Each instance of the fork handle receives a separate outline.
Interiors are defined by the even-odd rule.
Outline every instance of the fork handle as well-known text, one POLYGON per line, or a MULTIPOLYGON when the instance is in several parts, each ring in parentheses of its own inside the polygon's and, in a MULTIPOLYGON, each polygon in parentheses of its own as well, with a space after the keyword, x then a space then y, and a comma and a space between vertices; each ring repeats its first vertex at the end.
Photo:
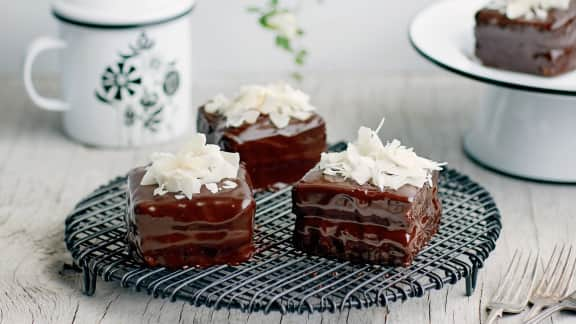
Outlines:
POLYGON ((534 324, 539 323, 543 320, 555 313, 567 307, 566 306, 563 302, 554 305, 547 308, 543 311, 538 313, 537 312, 535 316, 529 317, 525 317, 525 318, 529 319, 523 323, 525 324, 534 324))
POLYGON ((533 318, 537 315, 542 312, 542 311, 546 305, 542 303, 535 302, 524 317, 525 320, 529 320, 533 318))
POLYGON ((492 324, 496 322, 502 315, 503 313, 503 309, 501 308, 493 308, 495 309, 490 309, 488 316, 486 320, 485 324, 492 324))

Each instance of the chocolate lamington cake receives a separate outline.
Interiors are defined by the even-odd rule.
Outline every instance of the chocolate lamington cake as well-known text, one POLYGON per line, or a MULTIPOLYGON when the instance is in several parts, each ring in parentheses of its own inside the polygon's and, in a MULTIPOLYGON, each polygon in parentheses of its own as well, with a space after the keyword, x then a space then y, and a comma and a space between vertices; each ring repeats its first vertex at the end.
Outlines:
POLYGON ((293 212, 297 215, 293 241, 297 248, 310 254, 361 263, 370 263, 395 266, 409 266, 423 247, 427 244, 438 229, 441 216, 441 204, 438 198, 437 181, 441 164, 418 157, 413 151, 402 146, 396 140, 383 146, 375 132, 361 127, 357 143, 351 143, 345 152, 324 154, 319 165, 308 173, 293 188, 293 212))
POLYGON ((231 100, 219 95, 199 109, 197 124, 198 131, 206 134, 209 143, 217 144, 224 150, 230 152, 238 152, 247 169, 256 190, 275 190, 298 181, 305 173, 318 163, 321 154, 326 148, 326 127, 323 118, 317 114, 309 102, 309 97, 300 91, 282 83, 265 86, 253 86, 243 87, 235 98, 231 100))
POLYGON ((476 23, 475 29, 476 43, 475 53, 484 65, 497 68, 545 76, 553 76, 573 70, 576 66, 576 0, 495 0, 477 12, 475 17, 476 23))
POLYGON ((203 267, 220 264, 237 264, 249 259, 254 251, 253 238, 255 203, 250 179, 244 167, 239 165, 237 154, 223 158, 218 148, 193 145, 177 155, 161 154, 157 155, 150 166, 137 168, 130 172, 128 177, 129 209, 126 214, 126 220, 128 231, 127 237, 131 250, 136 257, 150 266, 164 266, 170 268, 180 268, 186 266, 196 266, 203 267))

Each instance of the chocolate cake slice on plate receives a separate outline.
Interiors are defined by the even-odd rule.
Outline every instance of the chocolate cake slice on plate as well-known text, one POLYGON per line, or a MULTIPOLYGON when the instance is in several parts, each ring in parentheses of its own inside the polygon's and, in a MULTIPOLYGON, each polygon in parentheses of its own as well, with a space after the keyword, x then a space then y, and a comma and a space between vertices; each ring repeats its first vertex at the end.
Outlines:
POLYGON ((490 2, 475 14, 475 34, 476 40, 475 53, 484 65, 502 69, 545 76, 555 76, 573 70, 576 66, 576 0, 560 0, 556 1, 546 0, 535 1, 531 0, 498 0, 490 2))

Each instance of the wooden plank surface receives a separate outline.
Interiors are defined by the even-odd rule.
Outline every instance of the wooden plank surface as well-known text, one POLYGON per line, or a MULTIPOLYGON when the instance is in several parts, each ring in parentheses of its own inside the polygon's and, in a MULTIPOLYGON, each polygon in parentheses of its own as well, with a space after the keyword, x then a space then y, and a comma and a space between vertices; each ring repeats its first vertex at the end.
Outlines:
MULTIPOLYGON (((503 215, 504 229, 495 251, 480 274, 477 292, 471 297, 465 297, 464 282, 427 294, 422 298, 392 305, 388 309, 374 308, 336 313, 293 315, 247 313, 194 307, 187 304, 154 299, 147 295, 120 288, 117 284, 98 281, 96 296, 84 297, 80 291, 80 275, 62 271, 62 265, 71 261, 63 243, 64 218, 78 200, 97 186, 137 165, 143 164, 151 151, 173 149, 175 144, 132 150, 110 150, 89 148, 67 140, 60 132, 59 114, 37 110, 28 100, 18 80, 5 78, 0 81, 0 323, 321 323, 480 323, 487 317, 483 308, 496 286, 515 248, 538 249, 547 257, 556 243, 575 243, 576 218, 572 204, 576 194, 576 186, 540 184, 513 179, 489 172, 473 164, 462 155, 461 136, 473 120, 482 92, 481 85, 457 77, 433 75, 396 75, 350 79, 328 78, 321 80, 307 80, 303 85, 328 121, 330 141, 353 137, 359 125, 375 126, 383 115, 388 118, 382 136, 399 138, 422 154, 444 161, 475 179, 493 194, 503 215)), ((193 91, 196 106, 219 91, 231 92, 239 85, 239 81, 208 81, 195 84, 193 91)), ((576 314, 560 314, 545 323, 576 323, 576 314)), ((501 323, 520 323, 521 317, 506 317, 501 323)), ((41 87, 49 90, 54 88, 49 79, 41 87)))

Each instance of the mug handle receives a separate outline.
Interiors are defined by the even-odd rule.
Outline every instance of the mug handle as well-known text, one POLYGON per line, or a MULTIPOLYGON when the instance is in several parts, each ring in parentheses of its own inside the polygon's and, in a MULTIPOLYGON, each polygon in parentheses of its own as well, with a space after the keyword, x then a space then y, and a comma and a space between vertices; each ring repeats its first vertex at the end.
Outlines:
POLYGON ((38 55, 46 50, 61 49, 65 48, 68 45, 62 40, 57 38, 44 36, 36 39, 31 43, 27 49, 23 68, 23 80, 26 91, 33 102, 39 107, 47 110, 56 111, 62 111, 70 109, 68 103, 60 99, 43 97, 39 94, 33 84, 32 79, 32 67, 35 60, 38 55))

